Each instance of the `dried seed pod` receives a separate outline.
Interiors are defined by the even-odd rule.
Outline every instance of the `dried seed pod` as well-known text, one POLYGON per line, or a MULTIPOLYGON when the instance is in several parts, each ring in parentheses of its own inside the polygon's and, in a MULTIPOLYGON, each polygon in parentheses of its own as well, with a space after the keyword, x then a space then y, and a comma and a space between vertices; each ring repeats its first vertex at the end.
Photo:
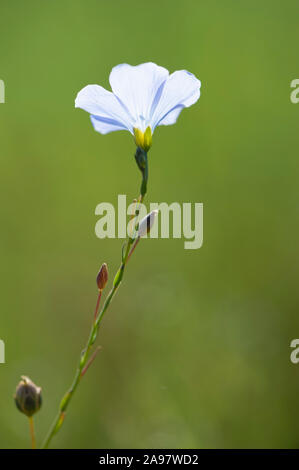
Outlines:
POLYGON ((26 376, 22 376, 20 381, 16 389, 16 392, 14 396, 15 402, 17 407, 21 412, 30 417, 40 409, 42 403, 41 388, 37 386, 26 376))

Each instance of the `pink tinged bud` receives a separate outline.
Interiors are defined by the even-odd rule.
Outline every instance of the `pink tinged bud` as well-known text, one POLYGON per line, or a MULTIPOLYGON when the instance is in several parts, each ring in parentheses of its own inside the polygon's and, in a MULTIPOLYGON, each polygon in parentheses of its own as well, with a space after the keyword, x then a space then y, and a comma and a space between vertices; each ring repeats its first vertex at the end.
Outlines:
POLYGON ((142 237, 149 233, 153 225, 158 212, 157 210, 154 210, 142 219, 139 225, 138 233, 138 237, 142 237))
POLYGON ((108 281, 108 271, 107 264, 105 263, 103 263, 97 276, 96 280, 98 288, 101 292, 104 289, 108 281))

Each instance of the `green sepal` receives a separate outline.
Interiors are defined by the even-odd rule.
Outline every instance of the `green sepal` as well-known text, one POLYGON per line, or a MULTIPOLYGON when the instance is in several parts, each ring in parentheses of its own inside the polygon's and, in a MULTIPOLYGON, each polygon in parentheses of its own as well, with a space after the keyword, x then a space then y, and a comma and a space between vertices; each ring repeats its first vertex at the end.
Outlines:
POLYGON ((66 409, 68 404, 71 397, 71 393, 68 391, 64 396, 61 401, 60 403, 60 407, 59 408, 61 412, 64 412, 66 409))
POLYGON ((122 264, 118 271, 117 272, 114 279, 113 284, 114 287, 117 287, 120 283, 122 279, 124 271, 124 267, 126 267, 122 264))
POLYGON ((146 194, 147 190, 148 172, 148 162, 147 155, 146 151, 139 147, 137 147, 135 155, 135 159, 138 167, 142 174, 142 182, 141 186, 140 193, 142 197, 146 194))

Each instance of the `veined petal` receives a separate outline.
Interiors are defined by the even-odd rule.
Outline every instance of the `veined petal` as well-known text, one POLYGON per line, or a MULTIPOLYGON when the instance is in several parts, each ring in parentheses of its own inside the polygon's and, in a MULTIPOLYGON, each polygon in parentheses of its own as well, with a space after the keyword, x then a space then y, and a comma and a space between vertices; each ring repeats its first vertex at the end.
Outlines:
POLYGON ((92 115, 91 119, 95 129, 99 132, 105 134, 114 130, 127 129, 133 134, 133 124, 129 114, 125 110, 119 99, 111 92, 98 85, 88 85, 81 90, 78 94, 75 101, 75 107, 83 109, 92 115))
POLYGON ((91 115, 90 118, 93 126, 96 131, 102 134, 106 134, 110 132, 121 130, 128 130, 128 128, 127 127, 116 120, 98 116, 94 115, 91 115))
POLYGON ((150 118, 154 111, 158 103, 162 92, 163 84, 169 76, 168 70, 151 62, 133 66, 126 64, 120 64, 112 69, 109 79, 113 93, 121 100, 134 120, 134 127, 139 128, 143 133, 148 126, 150 118))
POLYGON ((169 76, 164 85, 161 96, 151 118, 151 126, 153 131, 157 125, 169 125, 175 123, 182 109, 190 106, 198 100, 200 96, 200 90, 201 82, 192 74, 184 70, 174 72, 174 73, 169 76))

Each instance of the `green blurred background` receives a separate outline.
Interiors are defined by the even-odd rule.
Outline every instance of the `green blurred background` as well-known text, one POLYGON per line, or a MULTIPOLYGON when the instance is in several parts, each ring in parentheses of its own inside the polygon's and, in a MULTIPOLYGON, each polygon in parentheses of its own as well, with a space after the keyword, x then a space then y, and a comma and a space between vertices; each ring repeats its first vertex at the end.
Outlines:
POLYGON ((176 125, 156 129, 150 160, 149 202, 204 202, 204 244, 200 250, 184 250, 183 240, 147 240, 141 243, 129 265, 125 280, 103 323, 99 341, 103 349, 79 388, 61 431, 53 441, 53 448, 138 448, 297 447, 299 443, 299 367, 290 362, 290 340, 299 337, 298 174, 298 127, 299 105, 290 104, 290 81, 299 77, 298 48, 298 1, 229 1, 153 0, 149 3, 129 0, 24 0, 0 1, 0 77, 6 83, 6 103, 0 105, 1 166, 1 309, 0 336, 6 343, 6 364, 0 366, 0 448, 29 447, 28 420, 16 410, 12 396, 20 375, 27 374, 43 388, 44 406, 35 419, 39 444, 53 419, 61 397, 72 380, 79 353, 86 340, 96 300, 95 276, 102 262, 107 261, 111 275, 119 267, 121 240, 96 239, 94 207, 102 201, 116 203, 118 194, 126 194, 131 200, 139 190, 140 176, 134 161, 134 143, 129 133, 119 132, 103 136, 94 132, 86 112, 74 109, 75 94, 84 86, 94 82, 109 88, 108 76, 113 65, 125 62, 132 64, 153 61, 172 71, 185 68, 202 80, 202 95, 198 103, 182 113, 176 125))

